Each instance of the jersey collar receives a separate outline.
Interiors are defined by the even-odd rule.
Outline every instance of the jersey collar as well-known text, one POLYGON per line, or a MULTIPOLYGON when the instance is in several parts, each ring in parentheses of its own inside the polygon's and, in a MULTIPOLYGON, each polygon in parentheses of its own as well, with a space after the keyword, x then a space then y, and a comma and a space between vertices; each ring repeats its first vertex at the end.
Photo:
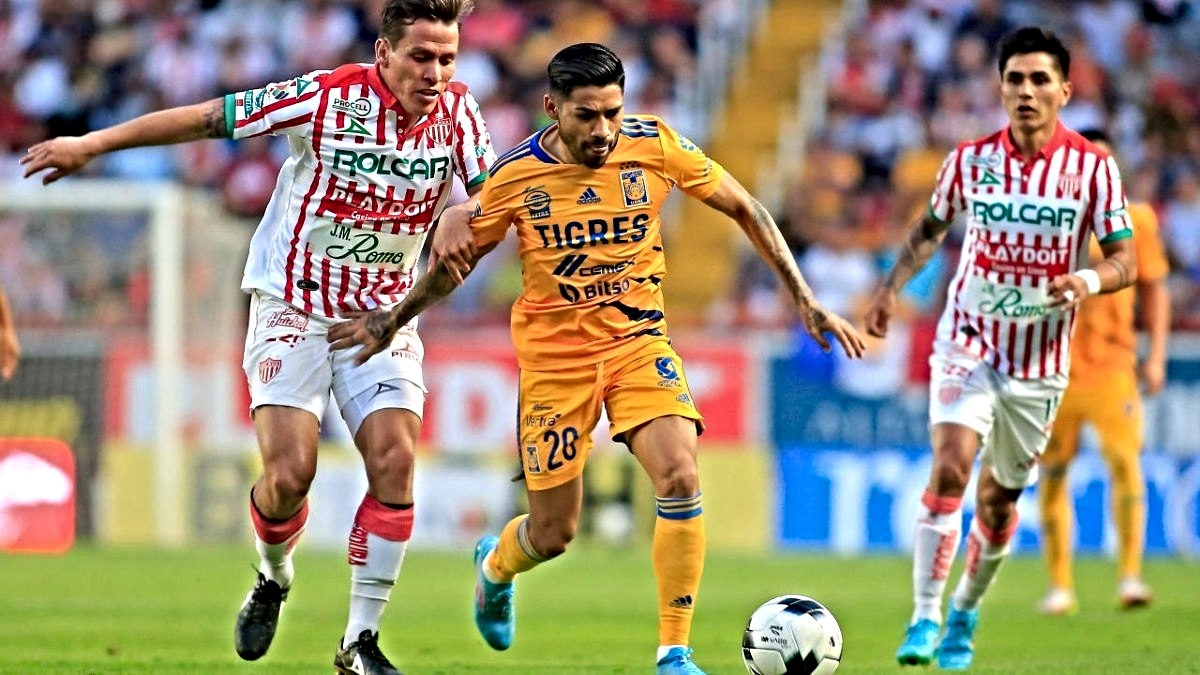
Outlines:
POLYGON ((367 76, 368 83, 371 88, 379 99, 383 108, 393 110, 404 124, 401 125, 405 127, 409 116, 397 98, 391 91, 383 80, 379 70, 379 66, 376 62, 372 67, 368 69, 367 76))
MULTIPOLYGON (((1064 124, 1058 119, 1054 132, 1048 142, 1038 152, 1033 158, 1034 162, 1039 159, 1048 159, 1060 147, 1067 143, 1068 132, 1064 124)), ((1011 125, 1008 125, 1001 136, 1001 142, 1007 154, 1014 157, 1022 158, 1021 151, 1013 144, 1011 125)))
POLYGON ((531 153, 538 159, 544 163, 551 164, 562 164, 562 162, 550 154, 543 145, 545 136, 553 129, 557 127, 557 123, 551 123, 536 133, 530 144, 531 153))

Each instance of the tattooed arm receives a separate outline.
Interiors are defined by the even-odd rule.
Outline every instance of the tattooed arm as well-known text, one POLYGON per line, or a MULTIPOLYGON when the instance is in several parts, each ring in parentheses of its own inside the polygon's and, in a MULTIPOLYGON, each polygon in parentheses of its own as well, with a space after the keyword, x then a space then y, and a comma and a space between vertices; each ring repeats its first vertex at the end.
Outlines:
MULTIPOLYGON (((455 277, 456 273, 446 261, 439 261, 434 268, 419 280, 401 302, 389 311, 390 321, 393 332, 407 324, 424 311, 451 293, 460 283, 455 277)), ((465 278, 471 272, 482 257, 495 248, 495 243, 478 250, 468 261, 469 269, 461 275, 465 278)))
MULTIPOLYGON (((360 365, 389 346, 397 331, 421 313, 451 293, 459 284, 446 261, 442 260, 415 284, 402 301, 390 310, 380 309, 369 312, 352 312, 345 315, 348 320, 332 326, 327 336, 331 351, 348 349, 359 345, 363 346, 355 359, 356 364, 360 365)), ((496 243, 479 248, 470 261, 470 268, 463 276, 469 274, 479 259, 495 248, 496 243)))
POLYGON ((727 174, 722 179, 715 193, 704 200, 705 204, 731 217, 746 234, 763 260, 767 262, 786 288, 810 336, 827 352, 831 347, 824 333, 832 333, 849 357, 861 357, 865 345, 854 328, 840 317, 825 310, 815 297, 800 271, 782 234, 766 208, 758 201, 732 176, 727 174))
POLYGON ((940 221, 927 212, 910 229, 898 258, 883 284, 876 293, 866 315, 866 326, 868 334, 877 337, 885 337, 891 317, 894 313, 897 293, 917 273, 923 269, 940 246, 951 226, 950 222, 940 221))
POLYGON ((927 212, 910 230, 896 263, 891 270, 885 282, 885 287, 895 291, 902 289, 913 276, 923 269, 940 246, 952 224, 938 220, 927 212))
POLYGON ((207 138, 227 138, 227 123, 223 98, 216 98, 203 103, 167 109, 146 114, 125 122, 78 137, 59 137, 36 144, 30 148, 20 162, 24 167, 24 178, 50 168, 42 179, 43 184, 48 184, 83 167, 97 155, 129 148, 179 143, 207 138))

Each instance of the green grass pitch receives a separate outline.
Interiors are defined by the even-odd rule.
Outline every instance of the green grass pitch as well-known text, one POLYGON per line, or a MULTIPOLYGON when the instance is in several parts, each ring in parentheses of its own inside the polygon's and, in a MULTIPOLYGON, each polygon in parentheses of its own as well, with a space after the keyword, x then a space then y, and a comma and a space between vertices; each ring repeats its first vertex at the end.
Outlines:
MULTIPOLYGON (((239 662, 232 647, 232 619, 252 580, 253 550, 247 547, 173 552, 82 547, 62 557, 0 556, 0 674, 198 673, 329 674, 334 646, 344 625, 348 576, 344 556, 298 550, 296 583, 271 652, 256 664, 239 662)), ((582 545, 520 580, 518 594, 518 628, 515 646, 504 654, 490 651, 476 634, 470 615, 472 575, 469 550, 453 553, 411 552, 382 629, 382 646, 406 675, 544 675, 652 673, 655 644, 654 588, 647 549, 602 550, 582 545)), ((1114 609, 1112 565, 1107 560, 1085 559, 1076 566, 1083 610, 1070 620, 1037 616, 1033 607, 1043 589, 1044 575, 1038 559, 1020 556, 1009 561, 985 606, 977 642, 975 673, 1038 674, 1110 673, 1154 675, 1200 673, 1200 563, 1152 558, 1145 574, 1159 593, 1153 608, 1127 614, 1114 609)), ((708 561, 693 632, 697 663, 711 675, 741 675, 740 632, 754 606, 776 594, 799 593, 817 597, 832 609, 843 627, 846 648, 839 675, 904 672, 891 659, 910 609, 909 561, 902 557, 839 558, 807 555, 742 556, 711 554, 708 561)))

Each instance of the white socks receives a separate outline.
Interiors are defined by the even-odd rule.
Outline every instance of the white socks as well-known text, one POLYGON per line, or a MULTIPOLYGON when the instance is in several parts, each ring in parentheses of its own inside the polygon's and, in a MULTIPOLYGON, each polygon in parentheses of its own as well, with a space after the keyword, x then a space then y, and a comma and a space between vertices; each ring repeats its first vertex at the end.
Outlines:
POLYGON ((344 647, 355 641, 363 630, 378 631, 382 615, 390 598, 391 592, 399 575, 407 547, 407 541, 391 541, 355 528, 351 535, 352 542, 357 534, 365 544, 365 554, 362 564, 352 564, 349 616, 343 643, 344 647))
POLYGON ((968 539, 968 546, 965 570, 955 590, 952 600, 954 609, 969 611, 977 608, 984 595, 993 582, 1001 565, 1011 550, 1010 541, 1013 530, 988 537, 977 517, 973 520, 968 539))
POLYGON ((954 561, 961 538, 961 499, 932 496, 927 492, 921 500, 926 512, 918 517, 914 533, 913 576, 914 610, 909 624, 928 619, 940 625, 942 618, 941 605, 949 573, 954 561))

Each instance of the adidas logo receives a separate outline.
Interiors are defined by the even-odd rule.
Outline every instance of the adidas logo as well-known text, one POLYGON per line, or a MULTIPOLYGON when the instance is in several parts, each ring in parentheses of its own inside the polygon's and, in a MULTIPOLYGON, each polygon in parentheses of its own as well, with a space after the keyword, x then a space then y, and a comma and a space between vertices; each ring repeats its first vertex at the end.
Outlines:
POLYGON ((583 205, 590 204, 600 203, 601 200, 592 187, 587 187, 577 200, 577 204, 583 205))
POLYGON ((677 608, 690 609, 694 606, 692 595, 688 594, 672 600, 669 604, 670 607, 677 608))

